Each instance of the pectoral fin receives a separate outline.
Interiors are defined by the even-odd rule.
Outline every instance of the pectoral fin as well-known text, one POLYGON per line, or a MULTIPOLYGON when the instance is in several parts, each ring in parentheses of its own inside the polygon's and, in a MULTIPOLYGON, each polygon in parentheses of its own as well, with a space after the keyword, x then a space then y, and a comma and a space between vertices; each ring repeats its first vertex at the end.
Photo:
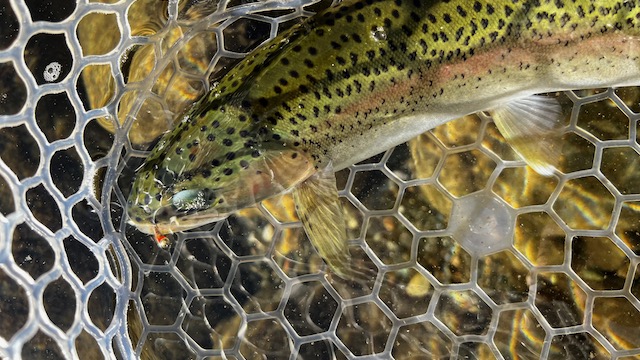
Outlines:
POLYGON ((535 171, 544 176, 550 176, 557 167, 561 151, 561 141, 562 133, 560 129, 562 125, 562 108, 556 99, 548 96, 540 95, 533 95, 526 98, 511 102, 499 107, 488 111, 502 135, 515 150, 535 171))
POLYGON ((335 177, 332 171, 328 169, 315 174, 296 187, 293 192, 297 213, 302 223, 308 237, 318 252, 334 273, 343 278, 349 273, 350 261, 344 217, 337 190, 335 177))

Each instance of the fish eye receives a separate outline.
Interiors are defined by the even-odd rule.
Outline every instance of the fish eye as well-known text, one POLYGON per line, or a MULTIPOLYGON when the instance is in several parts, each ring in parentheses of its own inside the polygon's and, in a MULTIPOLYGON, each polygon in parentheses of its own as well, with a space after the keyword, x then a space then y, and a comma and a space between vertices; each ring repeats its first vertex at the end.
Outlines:
POLYGON ((186 211, 193 210, 201 210, 206 209, 214 203, 216 199, 214 190, 208 189, 188 189, 180 191, 173 195, 171 202, 174 207, 178 210, 186 211))

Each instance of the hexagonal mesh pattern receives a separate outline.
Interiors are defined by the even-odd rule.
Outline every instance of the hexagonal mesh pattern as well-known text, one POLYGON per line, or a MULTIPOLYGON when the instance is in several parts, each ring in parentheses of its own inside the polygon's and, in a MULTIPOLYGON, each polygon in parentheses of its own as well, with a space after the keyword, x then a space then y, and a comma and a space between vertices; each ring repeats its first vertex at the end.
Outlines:
POLYGON ((122 210, 135 170, 147 153, 148 143, 172 125, 171 121, 242 57, 283 29, 325 7, 331 1, 178 1, 136 0, 66 1, 0 0, 0 232, 0 356, 10 358, 253 358, 484 358, 640 359, 640 200, 639 90, 634 88, 568 92, 557 95, 567 114, 560 172, 547 179, 530 170, 505 143, 490 120, 476 115, 453 121, 337 174, 345 211, 354 266, 362 272, 360 278, 345 280, 326 275, 324 264, 308 242, 287 195, 241 211, 226 220, 196 230, 172 235, 170 248, 159 249, 152 238, 128 226, 122 210))

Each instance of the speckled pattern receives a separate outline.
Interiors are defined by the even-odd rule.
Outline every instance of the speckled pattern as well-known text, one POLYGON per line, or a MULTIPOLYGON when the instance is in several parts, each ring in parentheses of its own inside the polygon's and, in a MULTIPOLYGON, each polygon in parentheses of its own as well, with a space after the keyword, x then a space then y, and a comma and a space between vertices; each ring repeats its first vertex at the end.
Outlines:
POLYGON ((181 123, 158 143, 144 165, 134 185, 129 205, 131 218, 140 225, 166 222, 172 217, 205 210, 224 215, 294 186, 317 170, 329 165, 340 168, 404 141, 440 123, 470 113, 486 109, 512 97, 565 89, 630 84, 640 76, 636 64, 639 52, 630 40, 637 36, 640 10, 635 1, 389 1, 359 0, 343 2, 288 30, 249 56, 233 69, 185 115, 181 123), (191 197, 182 192, 181 199, 194 199, 190 206, 177 206, 171 198, 182 190, 195 190, 191 197), (418 116, 426 116, 427 122, 417 122, 418 116))

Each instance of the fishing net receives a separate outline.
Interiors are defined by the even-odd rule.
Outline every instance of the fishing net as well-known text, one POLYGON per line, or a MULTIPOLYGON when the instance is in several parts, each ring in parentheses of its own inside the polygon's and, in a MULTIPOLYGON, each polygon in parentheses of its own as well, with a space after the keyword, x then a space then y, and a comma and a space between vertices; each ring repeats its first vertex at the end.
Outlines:
POLYGON ((560 172, 550 178, 537 175, 506 145, 490 119, 476 115, 453 121, 337 174, 349 234, 353 265, 365 276, 344 280, 330 275, 303 232, 288 195, 245 210, 215 224, 169 236, 170 246, 163 248, 128 224, 123 209, 135 172, 155 137, 170 128, 174 118, 252 49, 302 19, 332 4, 328 1, 189 1, 129 0, 76 1, 0 0, 0 321, 0 358, 108 358, 185 359, 198 358, 255 359, 404 358, 640 359, 640 148, 638 141, 640 91, 636 88, 591 90, 556 94, 566 113, 560 172))

